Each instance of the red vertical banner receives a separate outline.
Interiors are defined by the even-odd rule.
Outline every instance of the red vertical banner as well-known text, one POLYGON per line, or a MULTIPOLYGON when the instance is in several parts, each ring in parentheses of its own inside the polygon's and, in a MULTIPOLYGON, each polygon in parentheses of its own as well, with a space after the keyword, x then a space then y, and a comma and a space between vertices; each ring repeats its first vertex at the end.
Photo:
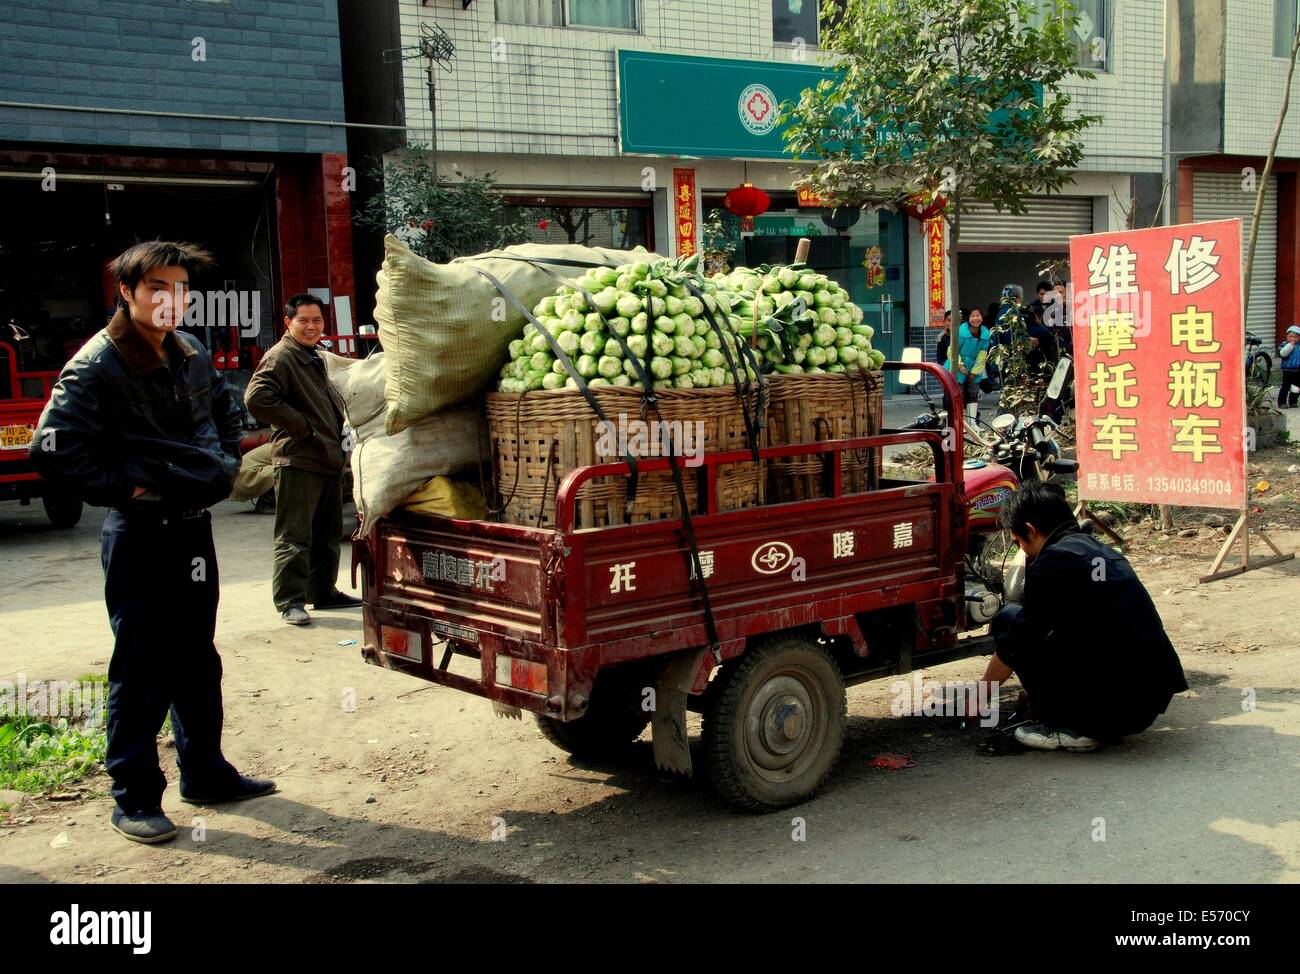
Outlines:
POLYGON ((1227 220, 1145 230, 1071 237, 1070 252, 1074 294, 1075 372, 1079 499, 1243 509, 1247 498, 1240 220, 1227 220))
POLYGON ((929 323, 931 327, 943 327, 946 309, 944 251, 944 220, 940 217, 928 220, 923 224, 926 241, 928 284, 929 323))
POLYGON ((697 253, 698 247, 697 237, 698 229, 696 217, 697 203, 695 170, 674 168, 673 173, 673 217, 675 229, 676 256, 691 256, 697 253))

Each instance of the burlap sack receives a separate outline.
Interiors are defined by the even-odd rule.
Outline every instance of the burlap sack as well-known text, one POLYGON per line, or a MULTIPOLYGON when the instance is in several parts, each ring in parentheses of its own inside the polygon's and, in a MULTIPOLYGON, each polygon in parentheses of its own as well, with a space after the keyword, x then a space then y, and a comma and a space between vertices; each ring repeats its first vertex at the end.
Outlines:
POLYGON ((580 276, 588 265, 615 266, 638 260, 656 259, 642 248, 626 251, 568 245, 524 244, 436 265, 413 253, 392 235, 385 238, 385 258, 377 279, 378 288, 375 315, 382 344, 387 353, 386 430, 396 434, 421 418, 473 397, 496 378, 507 357, 509 341, 519 338, 526 318, 509 302, 501 299, 497 288, 478 272, 479 267, 493 275, 525 307, 531 310, 541 298, 553 292, 558 283, 552 274, 520 259, 580 261, 584 266, 559 265, 554 267, 565 279, 580 276))
POLYGON ((356 442, 351 454, 354 500, 362 518, 361 535, 368 535, 378 519, 388 514, 432 477, 465 474, 471 481, 478 476, 477 467, 489 450, 486 420, 481 404, 474 400, 424 417, 395 435, 389 436, 384 430, 386 354, 381 352, 361 361, 324 353, 328 377, 343 401, 356 442))

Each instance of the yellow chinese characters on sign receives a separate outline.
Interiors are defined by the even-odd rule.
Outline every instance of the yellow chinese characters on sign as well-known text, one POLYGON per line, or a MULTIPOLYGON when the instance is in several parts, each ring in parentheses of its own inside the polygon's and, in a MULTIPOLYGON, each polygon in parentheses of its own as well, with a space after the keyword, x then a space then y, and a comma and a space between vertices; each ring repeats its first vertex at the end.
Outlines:
POLYGON ((1244 374, 1240 268, 1240 223, 1234 220, 1071 238, 1071 267, 1074 285, 1075 368, 1080 499, 1241 509, 1246 502, 1244 374))

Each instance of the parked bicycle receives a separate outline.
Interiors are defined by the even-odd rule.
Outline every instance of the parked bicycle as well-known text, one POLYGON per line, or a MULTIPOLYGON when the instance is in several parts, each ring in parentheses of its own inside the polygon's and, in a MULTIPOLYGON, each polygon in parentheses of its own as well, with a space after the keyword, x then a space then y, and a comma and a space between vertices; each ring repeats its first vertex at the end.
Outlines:
POLYGON ((1257 337, 1247 334, 1245 364, 1247 383, 1263 388, 1267 387, 1271 376, 1272 362, 1270 355, 1261 348, 1263 341, 1257 337))

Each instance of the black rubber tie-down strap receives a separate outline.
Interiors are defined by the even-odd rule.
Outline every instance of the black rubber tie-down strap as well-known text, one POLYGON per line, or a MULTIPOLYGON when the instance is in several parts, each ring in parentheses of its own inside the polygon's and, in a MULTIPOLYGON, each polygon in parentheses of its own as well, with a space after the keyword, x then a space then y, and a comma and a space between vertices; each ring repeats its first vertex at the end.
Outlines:
MULTIPOLYGON (((658 404, 651 375, 647 372, 642 361, 630 348, 623 337, 617 334, 612 327, 608 318, 596 305, 592 294, 574 282, 565 278, 552 268, 545 266, 540 262, 533 265, 550 274, 558 280, 562 285, 582 294, 591 310, 599 316, 607 331, 615 340, 624 354, 631 362, 642 384, 642 402, 641 413, 643 420, 651 409, 658 413, 658 404)), ((637 486, 638 478, 634 467, 628 482, 625 498, 625 521, 630 523, 637 486)), ((648 319, 651 312, 647 311, 648 319)))
MULTIPOLYGON (((758 384, 758 397, 750 425, 752 429, 747 428, 751 441, 751 448, 756 452, 759 444, 752 430, 760 430, 765 426, 767 398, 766 381, 759 364, 748 344, 738 339, 736 347, 747 368, 744 372, 744 380, 743 387, 746 398, 752 385, 758 384), (749 378, 749 371, 754 373, 754 381, 749 378)), ((737 376, 741 375, 741 370, 733 370, 733 375, 737 376)), ((716 323, 710 317, 710 323, 717 329, 716 323)), ((701 302, 704 296, 699 295, 701 302)), ((693 288, 693 284, 687 286, 693 288)))
POLYGON ((643 397, 646 406, 657 409, 657 402, 654 394, 653 379, 644 367, 642 360, 633 353, 623 337, 618 335, 613 329, 608 318, 595 305, 593 295, 572 281, 564 278, 551 268, 541 266, 537 268, 551 274, 565 286, 583 295, 591 310, 600 317, 608 332, 616 341, 626 357, 631 360, 643 387, 643 397))
POLYGON ((623 264, 565 258, 530 257, 521 255, 504 254, 491 254, 474 259, 493 259, 512 260, 529 263, 536 266, 541 264, 572 267, 580 267, 585 269, 602 268, 616 269, 627 265, 623 264))
MULTIPOLYGON (((556 357, 561 362, 600 421, 608 425, 609 421, 589 387, 569 357, 559 345, 555 338, 517 298, 491 273, 481 268, 475 267, 476 271, 490 281, 507 301, 517 308, 547 341, 556 357)), ((629 452, 624 452, 624 458, 629 466, 629 484, 625 506, 625 520, 631 520, 631 500, 635 495, 639 474, 636 458, 629 452)))
POLYGON ((666 455, 672 475, 682 516, 682 520, 690 557, 691 573, 695 581, 703 608, 705 629, 710 651, 716 663, 721 663, 721 649, 699 552, 689 505, 687 499, 680 467, 678 466, 676 453, 670 448, 666 455))
MULTIPOLYGON (((762 425, 761 420, 756 427, 755 418, 747 407, 751 382, 746 369, 738 369, 732 356, 727 339, 708 305, 704 294, 694 281, 687 277, 686 284, 687 290, 701 302, 706 320, 718 337, 725 360, 732 372, 736 392, 741 404, 742 416, 754 462, 760 462, 759 450, 760 446, 758 432, 762 425)), ((766 403, 765 389, 762 384, 761 374, 754 370, 759 377, 760 388, 758 400, 759 408, 765 411, 766 403)), ((745 343, 738 341, 737 348, 743 348, 745 343)))

